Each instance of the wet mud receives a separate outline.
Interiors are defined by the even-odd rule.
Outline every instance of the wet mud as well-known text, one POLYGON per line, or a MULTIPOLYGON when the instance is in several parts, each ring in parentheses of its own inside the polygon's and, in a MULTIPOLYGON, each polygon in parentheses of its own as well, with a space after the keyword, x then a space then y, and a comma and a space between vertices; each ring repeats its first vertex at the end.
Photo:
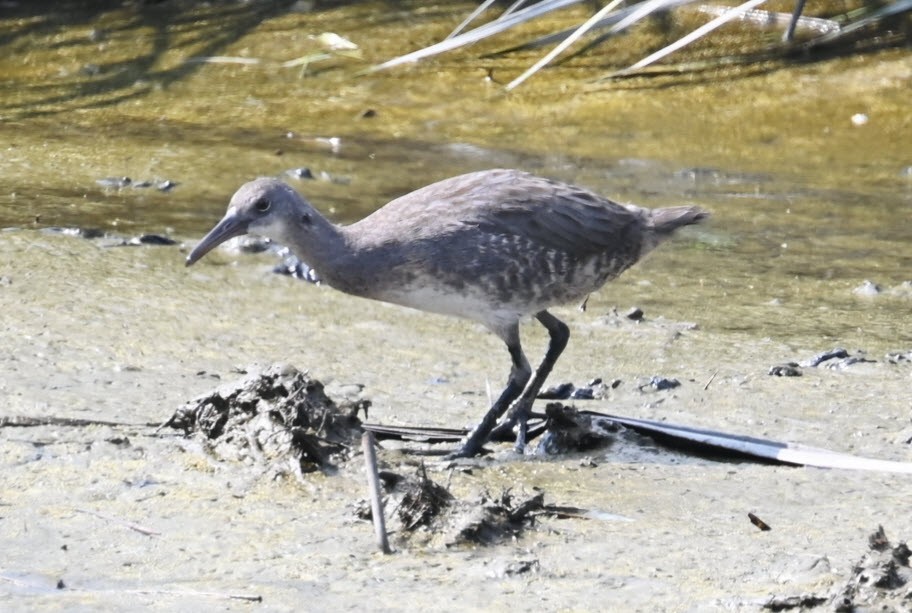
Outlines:
MULTIPOLYGON (((757 610, 773 596, 832 595, 865 551, 871 526, 881 525, 898 542, 912 531, 906 507, 910 484, 906 475, 780 467, 691 455, 639 438, 548 457, 518 457, 509 442, 457 469, 411 454, 404 444, 383 442, 381 468, 408 477, 425 461, 427 474, 468 511, 501 502, 501 491, 522 502, 543 491, 545 504, 585 509, 587 519, 534 511, 534 522, 507 527, 485 543, 456 539, 457 526, 483 526, 466 513, 437 531, 417 528, 418 538, 394 538, 395 554, 377 554, 370 525, 352 510, 367 495, 359 453, 328 470, 270 470, 250 448, 288 440, 268 428, 238 438, 244 453, 214 455, 209 437, 158 427, 189 401, 245 378, 237 370, 279 356, 325 384, 325 394, 339 407, 370 399, 372 422, 466 427, 487 408, 486 379, 494 386, 505 376, 506 356, 484 331, 462 322, 355 299, 273 272, 274 254, 240 255, 230 267, 217 262, 187 274, 179 247, 143 245, 130 249, 105 249, 89 239, 32 231, 5 233, 2 247, 8 281, 0 290, 4 308, 29 303, 25 315, 5 321, 3 442, 0 446, 5 477, 0 537, 7 546, 1 580, 5 602, 29 607, 230 606, 239 597, 261 598, 265 606, 283 608, 304 597, 350 609, 364 606, 359 593, 367 589, 382 610, 400 608, 402 590, 423 587, 428 602, 444 601, 446 608, 510 608, 519 593, 550 608, 589 608, 593 592, 604 604, 631 609, 757 610), (763 533, 750 523, 751 512, 773 528, 763 533)), ((770 377, 769 363, 810 360, 834 348, 827 340, 814 345, 780 343, 667 317, 660 306, 650 306, 641 322, 613 315, 644 301, 643 275, 660 284, 664 273, 656 269, 619 280, 620 293, 594 295, 586 313, 560 308, 573 333, 567 354, 554 373, 554 382, 609 381, 592 400, 573 399, 575 407, 795 441, 867 456, 909 461, 909 345, 871 343, 867 360, 839 369, 805 366, 800 378, 770 377), (659 390, 649 384, 657 376, 680 381, 677 387, 659 390)), ((543 349, 546 339, 532 325, 523 327, 531 352, 543 349)))

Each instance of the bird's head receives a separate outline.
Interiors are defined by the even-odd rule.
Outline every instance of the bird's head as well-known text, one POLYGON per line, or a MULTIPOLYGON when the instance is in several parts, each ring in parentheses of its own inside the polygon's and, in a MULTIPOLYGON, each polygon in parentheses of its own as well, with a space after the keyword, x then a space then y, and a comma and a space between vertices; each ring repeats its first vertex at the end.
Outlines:
POLYGON ((311 205, 288 185, 275 179, 261 178, 244 184, 231 198, 226 214, 218 224, 202 239, 186 258, 186 265, 190 266, 218 245, 232 238, 246 234, 268 238, 280 244, 287 245, 300 230, 309 227, 318 215, 311 205))

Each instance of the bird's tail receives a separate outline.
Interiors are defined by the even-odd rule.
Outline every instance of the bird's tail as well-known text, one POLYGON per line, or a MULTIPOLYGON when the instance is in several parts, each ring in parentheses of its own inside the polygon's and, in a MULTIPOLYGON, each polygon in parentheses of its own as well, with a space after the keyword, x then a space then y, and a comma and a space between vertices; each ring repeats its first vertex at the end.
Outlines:
POLYGON ((709 217, 709 213, 701 208, 693 206, 682 206, 676 207, 653 209, 650 216, 651 223, 654 231, 658 236, 659 241, 671 235, 673 231, 681 227, 699 223, 705 220, 709 217))
MULTIPOLYGON (((637 208, 648 221, 651 230, 645 234, 641 249, 641 257, 672 236, 675 230, 684 226, 700 223, 709 217, 709 212, 695 206, 681 206, 667 208, 649 209, 637 208)), ((628 208, 633 208, 628 204, 628 208)))

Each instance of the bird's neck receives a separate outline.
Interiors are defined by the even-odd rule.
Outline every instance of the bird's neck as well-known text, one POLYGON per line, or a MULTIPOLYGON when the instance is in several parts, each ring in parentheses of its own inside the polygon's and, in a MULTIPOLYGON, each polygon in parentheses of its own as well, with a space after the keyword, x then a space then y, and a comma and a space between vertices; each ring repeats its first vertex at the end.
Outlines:
POLYGON ((342 227, 336 225, 315 211, 312 210, 309 221, 297 221, 293 227, 284 227, 281 236, 274 236, 277 242, 290 248, 293 253, 311 267, 315 269, 320 276, 328 281, 337 275, 339 269, 344 267, 352 251, 351 243, 345 234, 342 227))

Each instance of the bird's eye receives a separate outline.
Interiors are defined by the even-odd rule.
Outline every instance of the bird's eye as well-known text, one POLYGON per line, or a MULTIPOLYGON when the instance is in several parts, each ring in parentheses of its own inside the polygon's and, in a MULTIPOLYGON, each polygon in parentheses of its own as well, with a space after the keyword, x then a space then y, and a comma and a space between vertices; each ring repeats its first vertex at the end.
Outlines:
POLYGON ((303 225, 310 225, 312 221, 311 215, 309 213, 305 212, 303 214, 302 212, 300 219, 303 225))
POLYGON ((264 199, 260 199, 255 202, 254 206, 257 211, 261 213, 267 212, 270 208, 271 204, 268 200, 264 199))

